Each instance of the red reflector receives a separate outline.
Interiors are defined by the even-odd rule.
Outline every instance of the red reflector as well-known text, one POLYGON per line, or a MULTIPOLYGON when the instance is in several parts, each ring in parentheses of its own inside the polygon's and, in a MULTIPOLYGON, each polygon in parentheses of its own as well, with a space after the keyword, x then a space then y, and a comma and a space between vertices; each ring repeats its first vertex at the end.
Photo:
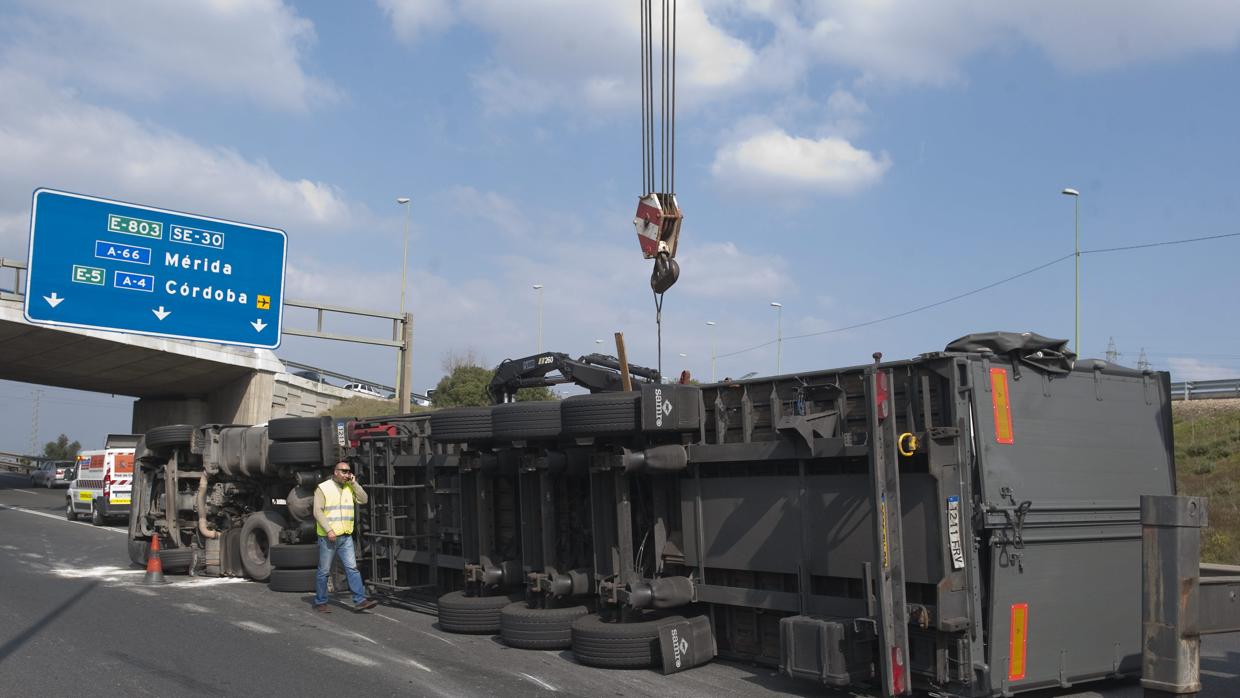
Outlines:
POLYGON ((876 393, 875 398, 876 410, 879 421, 884 421, 890 414, 891 409, 890 404, 890 397, 887 382, 887 377, 885 373, 881 371, 876 374, 876 393))
POLYGON ((891 651, 892 653, 892 694, 897 695, 904 694, 906 689, 905 678, 905 670, 902 651, 897 647, 893 647, 891 651))

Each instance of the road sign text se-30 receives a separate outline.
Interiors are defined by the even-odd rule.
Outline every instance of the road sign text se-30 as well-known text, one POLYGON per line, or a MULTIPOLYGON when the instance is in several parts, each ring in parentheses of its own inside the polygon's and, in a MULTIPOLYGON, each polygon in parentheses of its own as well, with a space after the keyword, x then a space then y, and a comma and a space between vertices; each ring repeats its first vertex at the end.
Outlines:
POLYGON ((33 198, 29 263, 26 287, 25 318, 33 323, 106 330, 269 348, 279 346, 282 320, 286 235, 280 230, 48 189, 37 189, 33 198))

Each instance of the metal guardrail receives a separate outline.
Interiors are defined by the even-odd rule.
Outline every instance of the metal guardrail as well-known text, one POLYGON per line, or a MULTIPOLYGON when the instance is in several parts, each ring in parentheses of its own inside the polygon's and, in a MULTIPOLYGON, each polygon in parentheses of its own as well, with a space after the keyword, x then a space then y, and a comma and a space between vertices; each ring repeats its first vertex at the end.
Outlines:
POLYGON ((1219 379, 1217 380, 1193 381, 1176 382, 1171 384, 1171 392, 1172 400, 1187 400, 1240 398, 1240 379, 1219 379))

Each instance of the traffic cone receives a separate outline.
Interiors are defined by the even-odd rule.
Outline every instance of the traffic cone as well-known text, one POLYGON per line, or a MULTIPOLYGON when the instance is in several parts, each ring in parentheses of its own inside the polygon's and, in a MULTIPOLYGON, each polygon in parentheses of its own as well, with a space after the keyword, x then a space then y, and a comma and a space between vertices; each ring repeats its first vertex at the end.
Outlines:
POLYGON ((151 543, 147 559, 147 566, 145 575, 140 584, 147 585, 157 585, 170 583, 164 577, 160 555, 159 535, 154 535, 151 539, 151 543))

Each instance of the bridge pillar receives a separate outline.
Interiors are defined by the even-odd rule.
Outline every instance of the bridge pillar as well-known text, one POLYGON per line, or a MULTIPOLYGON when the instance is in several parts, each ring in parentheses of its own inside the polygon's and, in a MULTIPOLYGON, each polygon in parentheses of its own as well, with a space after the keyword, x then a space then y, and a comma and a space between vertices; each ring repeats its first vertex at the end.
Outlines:
POLYGON ((205 395, 189 395, 182 397, 156 398, 141 398, 134 403, 132 422, 133 433, 144 433, 154 427, 172 424, 204 424, 209 423, 250 425, 267 422, 272 417, 274 374, 262 371, 254 371, 205 395))

